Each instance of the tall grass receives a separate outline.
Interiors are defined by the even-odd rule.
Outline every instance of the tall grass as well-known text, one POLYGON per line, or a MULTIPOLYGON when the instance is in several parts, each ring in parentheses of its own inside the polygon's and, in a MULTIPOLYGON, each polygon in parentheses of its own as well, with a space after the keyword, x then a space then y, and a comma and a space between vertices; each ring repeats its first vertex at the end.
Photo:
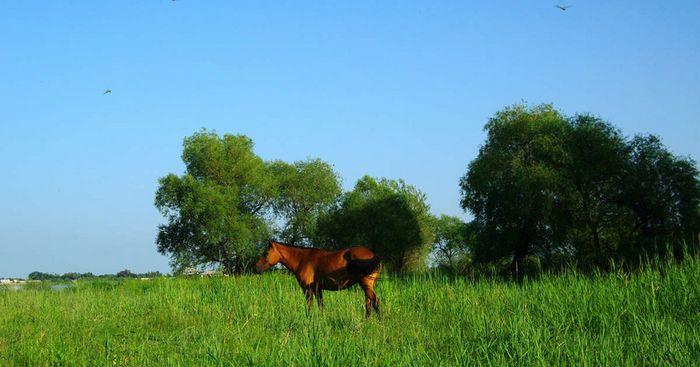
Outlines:
POLYGON ((647 267, 631 275, 619 271, 587 278, 572 272, 517 284, 487 280, 472 281, 432 275, 412 278, 384 278, 377 286, 384 318, 364 319, 363 296, 359 289, 325 293, 326 311, 306 313, 304 298, 293 277, 282 272, 234 278, 206 278, 76 282, 74 287, 55 292, 41 287, 12 292, 0 290, 0 366, 305 366, 314 365, 441 366, 466 365, 541 366, 565 365, 588 366, 627 366, 696 365, 700 359, 700 260, 689 258, 678 264, 647 267))

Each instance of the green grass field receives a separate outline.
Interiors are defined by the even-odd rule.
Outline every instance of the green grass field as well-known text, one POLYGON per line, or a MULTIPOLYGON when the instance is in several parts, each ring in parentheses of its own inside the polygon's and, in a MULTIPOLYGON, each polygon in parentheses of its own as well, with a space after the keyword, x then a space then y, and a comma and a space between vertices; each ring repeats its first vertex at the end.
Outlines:
POLYGON ((382 320, 364 318, 363 297, 359 289, 325 294, 326 311, 306 314, 303 297, 292 276, 282 272, 235 278, 206 278, 79 282, 69 289, 54 291, 34 285, 23 291, 0 291, 0 366, 267 366, 354 365, 358 366, 465 365, 540 366, 574 365, 589 366, 661 366, 697 365, 700 360, 700 262, 696 259, 628 275, 620 272, 598 277, 585 277, 574 273, 547 277, 521 285, 492 281, 475 281, 428 276, 406 279, 383 278, 377 287, 383 310, 382 320))

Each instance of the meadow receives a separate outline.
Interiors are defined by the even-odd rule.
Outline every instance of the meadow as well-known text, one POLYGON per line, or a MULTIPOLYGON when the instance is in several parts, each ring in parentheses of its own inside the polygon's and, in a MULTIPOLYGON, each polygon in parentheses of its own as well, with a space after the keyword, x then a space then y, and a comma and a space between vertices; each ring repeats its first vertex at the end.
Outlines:
POLYGON ((325 293, 325 311, 306 312, 303 296, 292 276, 281 270, 257 276, 110 281, 79 281, 62 290, 50 290, 46 284, 33 284, 23 291, 0 291, 0 366, 249 366, 453 366, 457 365, 532 366, 671 366, 696 365, 700 359, 700 260, 690 258, 682 262, 649 267, 628 275, 621 271, 595 276, 584 276, 572 271, 557 275, 548 275, 519 284, 493 280, 472 280, 433 275, 404 278, 383 277, 376 288, 382 304, 382 319, 365 320, 361 289, 325 293))

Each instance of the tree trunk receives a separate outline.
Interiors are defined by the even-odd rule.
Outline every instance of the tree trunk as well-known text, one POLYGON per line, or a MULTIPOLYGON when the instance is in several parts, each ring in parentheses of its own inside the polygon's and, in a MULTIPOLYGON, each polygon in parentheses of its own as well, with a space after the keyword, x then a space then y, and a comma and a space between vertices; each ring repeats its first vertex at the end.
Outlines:
POLYGON ((222 262, 223 268, 223 273, 226 275, 233 275, 234 273, 234 267, 230 260, 224 258, 222 262))
POLYGON ((233 266, 232 273, 233 274, 237 276, 239 276, 243 274, 244 272, 244 267, 239 263, 241 262, 237 262, 235 266, 233 266))
POLYGON ((594 245, 595 261, 596 265, 600 267, 604 267, 604 257, 602 253, 602 249, 600 244, 600 240, 597 226, 592 222, 589 225, 592 233, 592 237, 594 245))
POLYGON ((514 253, 513 259, 511 265, 511 271, 516 281, 522 281, 524 274, 524 260, 528 253, 527 248, 527 244, 520 244, 516 249, 514 253))
POLYGON ((513 259, 511 265, 511 270, 514 276, 517 281, 522 281, 524 274, 524 261, 530 250, 531 242, 534 238, 535 234, 535 227, 536 221, 530 218, 522 229, 520 237, 517 242, 514 251, 513 259))
POLYGON ((603 266, 603 260, 602 251, 600 243, 600 239, 597 226, 595 222, 592 217, 588 195, 583 192, 579 185, 579 191, 581 194, 583 207, 587 224, 591 233, 591 238, 593 242, 593 252, 594 264, 597 266, 603 266))
POLYGON ((220 252, 222 267, 223 265, 223 273, 226 275, 232 275, 234 272, 234 264, 229 255, 226 249, 226 244, 222 244, 220 248, 220 252))

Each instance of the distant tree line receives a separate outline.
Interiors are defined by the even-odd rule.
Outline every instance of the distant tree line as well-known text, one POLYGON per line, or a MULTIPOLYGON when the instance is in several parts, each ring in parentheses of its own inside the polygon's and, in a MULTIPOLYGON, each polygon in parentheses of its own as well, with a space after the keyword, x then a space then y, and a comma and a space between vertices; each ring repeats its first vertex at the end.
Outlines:
POLYGON ((487 139, 460 182, 462 208, 473 215, 471 223, 447 215, 432 216, 425 194, 405 181, 363 176, 348 193, 342 190, 340 177, 330 164, 316 158, 293 162, 265 161, 254 153, 252 140, 242 135, 219 134, 204 129, 184 139, 182 158, 186 166, 183 175, 170 174, 160 179, 154 202, 167 221, 159 227, 156 243, 159 252, 170 257, 172 269, 219 267, 226 275, 250 271, 267 240, 272 238, 295 245, 334 248, 365 245, 379 254, 390 273, 418 273, 431 265, 456 275, 495 271, 520 276, 530 269, 554 268, 574 264, 584 270, 605 269, 611 260, 633 264, 648 255, 662 253, 669 246, 678 252, 697 243, 700 226, 700 186, 695 161, 674 155, 653 135, 626 137, 611 124, 591 115, 564 116, 549 105, 531 107, 516 105, 497 112, 486 124, 487 139))
POLYGON ((163 274, 157 271, 142 273, 134 273, 129 270, 123 270, 115 274, 109 274, 95 275, 91 272, 83 273, 71 272, 60 275, 53 273, 46 273, 35 271, 28 275, 28 280, 53 281, 69 281, 81 279, 108 278, 155 278, 164 276, 163 274))

